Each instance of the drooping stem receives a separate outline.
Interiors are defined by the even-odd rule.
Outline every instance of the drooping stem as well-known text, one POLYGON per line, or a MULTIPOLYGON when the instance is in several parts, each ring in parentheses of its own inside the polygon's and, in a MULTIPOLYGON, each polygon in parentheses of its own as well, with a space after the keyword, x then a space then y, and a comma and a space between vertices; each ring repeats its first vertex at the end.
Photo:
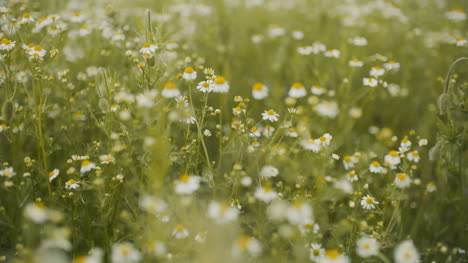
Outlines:
POLYGON ((452 75, 455 68, 459 63, 464 61, 468 61, 468 58, 465 57, 461 57, 452 63, 446 77, 445 82, 444 93, 448 93, 450 81, 452 75))

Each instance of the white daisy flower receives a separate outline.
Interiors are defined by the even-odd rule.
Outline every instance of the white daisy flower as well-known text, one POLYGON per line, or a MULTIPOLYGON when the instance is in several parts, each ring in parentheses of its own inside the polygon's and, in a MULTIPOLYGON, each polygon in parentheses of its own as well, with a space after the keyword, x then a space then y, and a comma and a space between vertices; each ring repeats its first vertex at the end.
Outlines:
POLYGON ((339 58, 340 56, 340 51, 336 49, 330 49, 332 50, 327 50, 324 55, 326 56, 324 57, 339 58))
POLYGON ((347 179, 352 182, 354 181, 358 181, 359 179, 358 175, 356 174, 354 170, 351 171, 346 174, 347 179))
POLYGON ((362 237, 356 241, 356 251, 359 256, 363 258, 365 258, 377 255, 379 251, 380 245, 378 241, 374 238, 370 237, 362 237))
POLYGON ((83 173, 89 172, 89 171, 93 170, 96 166, 96 164, 88 160, 83 160, 81 164, 80 172, 83 173))
POLYGON ((363 196, 361 200, 361 206, 366 209, 368 210, 373 209, 375 209, 375 205, 380 203, 376 201, 375 198, 369 195, 365 195, 367 196, 363 196))
POLYGON ((136 263, 140 262, 141 258, 142 257, 140 252, 134 247, 134 245, 128 242, 123 242, 121 243, 117 243, 112 246, 111 258, 113 263, 136 263))
POLYGON ((115 161, 115 157, 114 156, 110 154, 105 154, 107 155, 101 155, 99 158, 101 162, 101 164, 106 164, 113 163, 115 161))
POLYGON ((278 120, 279 114, 277 114, 274 110, 270 109, 271 110, 265 111, 262 113, 262 118, 263 120, 267 120, 273 122, 279 121, 278 120))
POLYGON ((256 189, 255 196, 258 199, 266 203, 268 203, 277 198, 277 194, 272 188, 268 186, 263 186, 265 187, 259 187, 256 189))
POLYGON ((58 178, 59 173, 60 173, 59 169, 54 169, 53 171, 49 172, 48 177, 49 177, 49 181, 52 182, 57 176, 58 178))
POLYGON ((141 107, 149 108, 153 107, 155 103, 155 99, 158 93, 157 90, 153 89, 149 90, 146 90, 142 93, 137 95, 136 97, 137 105, 141 107))
POLYGON ((361 67, 365 64, 363 62, 356 58, 353 59, 348 62, 348 65, 351 67, 361 67))
POLYGON ((174 82, 171 81, 166 83, 161 93, 162 96, 166 98, 173 98, 177 97, 181 95, 181 93, 174 82))
POLYGON ((363 81, 363 85, 365 86, 372 87, 376 87, 378 85, 378 81, 376 79, 372 78, 364 78, 363 81))
POLYGON ((455 8, 447 12, 446 13, 446 17, 451 20, 454 21, 459 22, 457 21, 462 21, 466 20, 467 16, 465 12, 461 9, 457 8, 455 8))
POLYGON ((312 46, 302 46, 297 48, 297 52, 302 55, 308 55, 312 54, 313 50, 312 46))
POLYGON ((376 67, 372 67, 370 72, 369 75, 373 77, 377 78, 385 74, 385 69, 377 66, 376 67))
POLYGON ((309 256, 310 260, 315 261, 317 261, 325 255, 325 249, 323 249, 321 244, 316 243, 312 243, 311 246, 311 248, 309 250, 309 256))
POLYGON ((407 153, 407 155, 406 156, 408 160, 413 162, 418 163, 420 159, 420 155, 419 155, 418 151, 414 151, 407 153))
POLYGON ((392 167, 392 168, 401 163, 400 155, 397 151, 393 150, 386 155, 385 154, 384 161, 386 166, 392 167))
POLYGON ((240 256, 241 254, 246 253, 252 256, 257 256, 260 254, 261 250, 261 246, 259 241, 254 238, 249 236, 243 235, 237 239, 232 249, 232 255, 236 257, 240 256))
POLYGON ((24 215, 28 218, 34 222, 39 224, 44 223, 46 222, 49 217, 49 213, 48 210, 43 203, 39 202, 34 202, 26 205, 24 211, 24 215))
POLYGON ((219 224, 223 224, 228 223, 237 219, 239 212, 239 210, 235 207, 230 206, 227 204, 214 201, 211 201, 208 207, 208 217, 214 220, 215 220, 215 222, 219 224))
POLYGON ((369 168, 370 172, 373 173, 382 173, 384 170, 385 169, 381 166, 379 162, 375 161, 373 162, 372 162, 369 168))
POLYGON ((288 207, 286 211, 286 217, 288 221, 290 224, 299 225, 303 225, 310 222, 313 222, 313 212, 311 207, 309 204, 298 201, 296 201, 288 207))
POLYGON ((394 258, 396 263, 417 263, 419 259, 419 254, 412 240, 406 240, 402 242, 395 248, 394 253, 394 258))
POLYGON ((46 53, 46 52, 41 46, 37 45, 29 49, 28 55, 31 57, 28 57, 32 60, 42 60, 46 53))
POLYGON ((325 254, 323 257, 319 258, 318 263, 349 263, 351 262, 349 258, 347 256, 340 253, 336 249, 332 249, 330 250, 326 250, 325 254))
POLYGON ((4 38, 3 38, 0 43, 0 50, 3 50, 8 51, 12 50, 15 46, 16 41, 12 41, 8 39, 4 38))
POLYGON ((68 180, 65 184, 65 188, 69 190, 75 189, 79 188, 79 182, 78 182, 73 179, 68 180))
POLYGON ((205 81, 199 82, 196 88, 200 91, 204 93, 208 93, 213 91, 214 89, 213 82, 209 80, 205 81))
POLYGON ((191 194, 199 188, 201 178, 198 176, 192 176, 185 174, 184 173, 175 183, 175 192, 178 194, 191 194))
POLYGON ((0 176, 4 176, 5 177, 10 178, 16 175, 16 173, 13 168, 14 167, 7 167, 2 170, 0 170, 0 176))
POLYGON ((252 87, 252 95, 254 99, 261 100, 267 97, 269 92, 269 88, 267 86, 260 82, 256 82, 252 87))
POLYGON ((296 82, 292 84, 288 93, 288 97, 289 96, 293 98, 301 98, 307 95, 307 93, 305 88, 303 84, 299 82, 296 82))
POLYGON ((177 239, 183 239, 189 236, 189 232, 187 228, 185 228, 185 226, 181 224, 177 224, 172 233, 173 236, 177 239))
POLYGON ((228 92, 230 87, 226 79, 222 76, 216 76, 214 79, 214 87, 213 92, 218 93, 226 93, 228 92))
POLYGON ((437 188, 434 182, 429 182, 426 186, 426 190, 429 192, 433 192, 436 191, 437 188))
POLYGON ((338 114, 339 113, 338 104, 335 102, 324 101, 324 102, 318 104, 316 108, 317 112, 320 116, 328 117, 332 119, 334 119, 338 114))
POLYGON ((313 152, 317 152, 321 150, 321 144, 319 143, 315 140, 311 138, 306 138, 308 139, 302 139, 300 143, 302 147, 306 150, 313 151, 313 152))
POLYGON ((149 43, 144 43, 142 48, 138 51, 144 55, 151 57, 155 52, 158 48, 157 46, 149 43))
POLYGON ((397 188, 403 189, 409 187, 411 183, 411 179, 410 178, 407 174, 403 173, 397 173, 396 178, 395 176, 394 184, 395 184, 397 188))
POLYGON ((326 89, 323 88, 319 85, 313 85, 311 88, 311 90, 312 94, 316 95, 320 95, 326 92, 326 89))
POLYGON ((321 145, 322 146, 328 146, 330 144, 332 137, 329 133, 326 133, 324 134, 317 139, 315 140, 317 144, 321 145))
POLYGON ((197 72, 191 67, 186 67, 184 70, 183 74, 183 78, 186 80, 193 80, 197 78, 197 72))
POLYGON ((273 166, 271 165, 266 165, 264 166, 263 166, 260 172, 260 176, 264 178, 268 178, 275 177, 279 174, 279 170, 273 166))

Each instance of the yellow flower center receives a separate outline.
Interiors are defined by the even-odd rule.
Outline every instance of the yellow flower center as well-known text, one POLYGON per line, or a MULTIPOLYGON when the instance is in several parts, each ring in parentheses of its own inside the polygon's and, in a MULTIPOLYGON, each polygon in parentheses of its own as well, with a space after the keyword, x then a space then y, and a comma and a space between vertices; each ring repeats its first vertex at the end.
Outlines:
POLYGON ((182 224, 178 224, 176 227, 176 231, 181 232, 185 229, 183 225, 182 224))
POLYGON ((80 256, 76 258, 74 259, 73 259, 72 263, 85 263, 86 261, 86 257, 84 256, 80 256))
POLYGON ((297 89, 302 89, 304 87, 302 83, 298 82, 296 82, 292 84, 292 88, 297 89))
POLYGON ((371 164, 375 167, 379 167, 380 165, 380 163, 376 161, 375 161, 371 164))
POLYGON ((201 86, 205 88, 209 88, 210 84, 207 82, 203 82, 201 86))
POLYGON ((273 116, 275 115, 275 112, 272 110, 268 110, 267 113, 268 115, 273 116))
POLYGON ((244 235, 242 236, 237 240, 237 244, 241 250, 245 251, 246 250, 247 250, 250 239, 250 237, 244 235))
POLYGON ((352 158, 349 156, 344 156, 343 160, 348 163, 352 161, 352 158))
POLYGON ((224 84, 225 82, 225 78, 222 76, 216 76, 215 80, 213 81, 217 84, 224 84))
POLYGON ((81 167, 84 167, 89 165, 92 163, 88 160, 84 160, 81 165, 81 167))
POLYGON ((188 182, 190 178, 190 176, 185 174, 186 175, 181 176, 179 180, 184 183, 188 183, 188 182))
POLYGON ((8 45, 12 42, 11 41, 5 38, 3 39, 2 39, 1 43, 7 45, 8 45))
POLYGON ((398 157, 398 152, 394 150, 393 150, 389 152, 390 155, 394 157, 398 157))
POLYGON ((337 259, 340 255, 341 254, 337 251, 339 250, 333 249, 331 250, 327 250, 326 253, 326 257, 332 259, 337 259))
POLYGON ((25 13, 21 16, 24 18, 30 18, 30 14, 29 13, 25 13))
POLYGON ((259 82, 258 82, 256 83, 252 86, 252 88, 253 90, 258 91, 262 91, 264 87, 263 83, 259 82))
POLYGON ((150 43, 144 43, 143 46, 144 48, 148 48, 152 46, 151 45, 150 43))
POLYGON ((164 88, 166 89, 173 90, 171 89, 176 89, 176 84, 173 82, 169 82, 167 83, 166 83, 164 88))
POLYGON ((38 45, 36 46, 34 46, 34 51, 41 51, 42 49, 42 47, 38 45))
POLYGON ((70 179, 68 182, 68 184, 72 185, 70 184, 74 184, 77 182, 73 179, 70 179))
POLYGON ((327 141, 327 138, 323 136, 322 136, 318 139, 321 139, 319 140, 323 142, 327 141))
POLYGON ((406 180, 407 177, 406 176, 404 173, 398 173, 397 176, 398 180, 402 181, 406 180))
POLYGON ((271 187, 267 186, 266 185, 263 189, 265 193, 271 192, 272 191, 271 187))
POLYGON ((185 73, 190 74, 194 72, 194 69, 191 67, 186 67, 184 70, 185 73))
POLYGON ((369 197, 367 197, 365 201, 367 204, 373 204, 374 202, 373 198, 369 197))

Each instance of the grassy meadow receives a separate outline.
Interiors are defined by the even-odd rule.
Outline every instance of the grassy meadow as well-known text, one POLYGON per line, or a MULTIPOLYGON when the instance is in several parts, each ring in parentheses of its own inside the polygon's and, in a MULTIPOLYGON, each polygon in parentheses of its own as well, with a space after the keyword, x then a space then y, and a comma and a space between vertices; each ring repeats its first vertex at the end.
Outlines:
POLYGON ((468 149, 468 1, 462 0, 153 0, 2 0, 0 10, 0 262, 37 263, 239 262, 404 263, 428 262, 445 263, 468 262, 468 149))

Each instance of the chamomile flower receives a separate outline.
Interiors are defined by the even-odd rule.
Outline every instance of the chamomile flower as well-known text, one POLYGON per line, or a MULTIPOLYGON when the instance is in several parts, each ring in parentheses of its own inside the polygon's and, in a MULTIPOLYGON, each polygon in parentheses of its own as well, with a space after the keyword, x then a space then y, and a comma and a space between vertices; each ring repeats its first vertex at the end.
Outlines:
POLYGON ((69 180, 65 183, 65 188, 69 190, 75 189, 79 188, 79 182, 75 181, 77 180, 71 179, 69 180))
POLYGON ((350 169, 354 167, 355 163, 357 163, 357 160, 351 156, 347 155, 343 157, 343 163, 344 167, 346 170, 350 169))
POLYGON ((216 76, 213 81, 214 83, 213 92, 218 93, 227 93, 229 90, 229 85, 226 79, 222 76, 216 76))
POLYGON ((172 235, 177 239, 183 239, 188 237, 189 235, 189 231, 184 225, 180 224, 176 225, 176 226, 172 232, 172 235))
POLYGON ((378 81, 376 79, 372 78, 364 78, 363 81, 363 85, 365 86, 372 87, 376 87, 378 85, 378 81))
POLYGON ((318 262, 317 261, 325 255, 325 250, 326 249, 322 248, 322 245, 317 243, 313 243, 312 242, 311 247, 309 250, 309 256, 310 260, 314 261, 318 262))
POLYGON ((196 79, 197 76, 197 72, 191 67, 186 67, 184 70, 183 75, 182 75, 185 80, 192 80, 196 79))
POLYGON ((258 187, 256 190, 255 194, 255 198, 256 198, 266 203, 268 203, 277 198, 277 193, 269 186, 265 186, 263 187, 258 187))
POLYGON ((166 98, 174 98, 180 96, 181 94, 179 90, 174 82, 171 81, 166 83, 161 93, 162 96, 166 98))
POLYGON ((245 113, 246 111, 245 109, 240 106, 236 106, 236 107, 232 109, 233 115, 237 116, 245 113))
POLYGON ((315 140, 317 144, 321 145, 322 146, 328 146, 330 144, 332 137, 329 133, 326 133, 324 134, 317 139, 315 140))
POLYGON ((92 170, 96 167, 96 164, 88 160, 83 160, 81 164, 80 171, 83 174, 92 170))
POLYGON ((157 46, 149 43, 144 43, 142 48, 138 51, 146 57, 150 57, 155 53, 158 48, 157 46))
POLYGON ((408 160, 413 162, 418 163, 420 159, 420 155, 419 155, 418 151, 414 151, 407 153, 407 155, 406 156, 408 160))
POLYGON ((34 18, 28 13, 24 13, 21 17, 20 22, 20 24, 25 24, 34 22, 34 18))
POLYGON ((381 173, 385 170, 384 169, 380 164, 378 161, 373 161, 370 166, 369 169, 371 173, 381 173))
POLYGON ((136 98, 137 105, 141 107, 149 108, 153 107, 155 103, 155 99, 158 93, 157 90, 153 89, 149 90, 146 90, 142 93, 137 95, 136 98))
POLYGON ((214 201, 211 201, 208 207, 208 217, 209 217, 219 224, 223 224, 236 220, 238 216, 239 212, 239 210, 235 207, 230 206, 227 204, 214 201))
POLYGON ((461 37, 457 37, 454 41, 454 44, 455 42, 456 46, 461 47, 463 47, 467 45, 468 43, 468 42, 465 38, 461 37))
POLYGON ((370 237, 362 237, 356 241, 356 251, 359 256, 363 258, 365 258, 377 255, 379 251, 380 245, 378 241, 374 238, 370 237))
POLYGON ((318 104, 316 108, 317 113, 321 116, 327 117, 333 119, 338 115, 339 111, 338 105, 336 102, 332 101, 333 102, 328 101, 324 101, 324 102, 318 104))
POLYGON ((351 67, 361 67, 365 64, 362 61, 356 58, 354 58, 348 62, 348 65, 351 67))
POLYGON ((293 98, 301 98, 307 95, 307 93, 305 88, 303 84, 299 82, 296 82, 292 84, 289 90, 288 95, 289 96, 293 98))
POLYGON ((375 78, 377 78, 385 74, 385 69, 377 66, 376 67, 372 67, 370 71, 369 75, 375 78))
POLYGON ((457 21, 462 21, 466 20, 467 16, 465 12, 461 9, 457 8, 455 8, 447 12, 446 13, 446 17, 451 20, 454 21, 459 22, 457 21))
POLYGON ((360 202, 362 207, 368 210, 373 209, 375 209, 375 205, 380 203, 376 201, 375 198, 369 195, 367 195, 362 197, 361 202, 360 202))
POLYGON ((16 175, 16 173, 13 168, 14 167, 7 167, 1 170, 0 171, 0 176, 4 176, 5 177, 10 178, 16 175))
POLYGON ((393 168, 397 165, 401 163, 400 155, 397 151, 393 150, 386 155, 385 154, 384 161, 386 166, 393 168))
POLYGON ((212 92, 214 89, 213 82, 210 80, 205 80, 207 81, 203 81, 199 82, 196 88, 201 92, 206 93, 212 92))
POLYGON ((115 161, 115 157, 114 156, 110 154, 105 154, 107 155, 103 155, 99 156, 99 158, 101 162, 101 164, 106 164, 113 163, 115 161))
POLYGON ((243 235, 237 239, 232 249, 232 252, 233 256, 239 256, 244 253, 246 253, 252 256, 256 256, 260 254, 261 250, 261 246, 259 241, 252 237, 245 235, 243 235))
POLYGON ((403 173, 397 173, 396 178, 395 176, 394 184, 395 184, 397 188, 403 189, 409 187, 411 183, 411 179, 410 178, 407 174, 403 173))
POLYGON ((127 242, 123 242, 121 243, 117 243, 112 246, 111 258, 113 263, 136 263, 140 262, 141 258, 142 257, 140 252, 136 249, 132 243, 127 242))
POLYGON ((0 50, 3 50, 8 51, 12 50, 15 46, 16 41, 12 41, 8 39, 4 38, 3 38, 0 43, 0 50))
POLYGON ((49 181, 51 182, 56 178, 57 178, 60 172, 59 169, 54 169, 53 171, 49 172, 48 177, 49 177, 49 181))
POLYGON ((320 42, 314 42, 312 45, 312 52, 315 54, 317 54, 321 52, 325 52, 326 50, 326 46, 320 42))
POLYGON ((267 97, 269 93, 269 88, 264 84, 260 82, 256 82, 252 87, 252 95, 254 99, 261 100, 267 97))
POLYGON ((300 30, 293 30, 292 33, 292 37, 297 40, 302 40, 304 37, 304 32, 300 30))
POLYGON ((356 46, 367 46, 368 42, 366 38, 362 37, 355 37, 351 39, 348 41, 352 44, 356 46))
POLYGON ((48 210, 43 203, 39 202, 34 202, 26 205, 24 211, 24 215, 28 218, 34 222, 39 224, 44 223, 48 220, 49 216, 49 212, 48 210))
POLYGON ((391 70, 398 70, 400 67, 400 63, 396 62, 392 60, 391 60, 386 63, 384 63, 384 67, 385 69, 390 71, 391 70))
POLYGON ((261 136, 261 128, 256 127, 258 126, 253 126, 249 131, 249 136, 251 137, 255 137, 257 138, 261 136))
POLYGON ((264 178, 268 178, 275 177, 279 174, 279 170, 275 167, 271 165, 266 165, 264 166, 263 166, 260 172, 260 176, 264 178))
POLYGON ((323 88, 319 85, 313 85, 311 88, 311 90, 312 94, 316 95, 320 95, 326 92, 326 89, 323 88))
POLYGON ((279 114, 274 111, 275 110, 269 109, 271 110, 264 111, 262 114, 262 119, 265 120, 272 122, 275 122, 279 120, 279 114))
POLYGON ((290 127, 286 133, 287 136, 294 138, 298 137, 299 135, 296 128, 295 127, 291 127, 291 129, 290 127))
POLYGON ((315 153, 320 151, 321 149, 322 148, 320 143, 315 140, 311 138, 306 138, 308 139, 302 139, 300 143, 302 147, 306 150, 310 151, 315 152, 315 153))
POLYGON ((359 180, 359 178, 357 174, 356 174, 354 170, 351 171, 346 174, 346 178, 350 181, 352 182, 355 181, 359 180))
POLYGON ((176 181, 174 185, 176 194, 191 194, 199 188, 200 184, 200 177, 198 176, 193 176, 186 174, 184 174, 176 181))
POLYGON ((335 249, 328 249, 330 250, 326 250, 325 255, 318 260, 318 263, 350 263, 350 260, 346 255, 342 254, 335 249))
POLYGON ((313 221, 313 212, 311 207, 309 204, 301 202, 302 201, 296 201, 288 207, 286 211, 286 217, 289 223, 291 224, 298 225, 302 225, 313 221))
POLYGON ((168 206, 166 202, 153 196, 147 195, 143 195, 139 200, 139 205, 141 209, 147 212, 155 215, 159 215, 167 210, 168 206))
POLYGON ((336 49, 332 49, 328 50, 324 53, 325 57, 338 58, 340 57, 340 51, 336 49))
POLYGON ((19 72, 18 72, 16 76, 16 81, 19 83, 26 83, 28 80, 29 79, 27 73, 23 71, 19 72))
POLYGON ((412 240, 406 240, 402 242, 395 248, 394 253, 394 258, 396 263, 417 263, 419 259, 419 254, 412 240))
POLYGON ((297 52, 302 55, 308 55, 312 54, 313 50, 312 46, 302 46, 297 48, 297 52))
POLYGON ((426 189, 428 192, 432 192, 436 191, 437 188, 434 182, 430 181, 432 182, 430 182, 426 185, 426 189))
POLYGON ((33 60, 42 60, 46 53, 46 49, 45 51, 41 46, 37 45, 29 49, 28 54, 30 59, 33 60))

